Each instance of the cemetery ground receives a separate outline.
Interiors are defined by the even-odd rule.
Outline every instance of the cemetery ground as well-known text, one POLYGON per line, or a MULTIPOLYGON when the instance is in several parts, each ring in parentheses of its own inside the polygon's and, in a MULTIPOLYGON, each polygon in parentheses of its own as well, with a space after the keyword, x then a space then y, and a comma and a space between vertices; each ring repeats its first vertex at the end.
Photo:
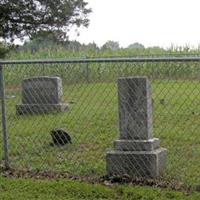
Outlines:
POLYGON ((98 184, 90 184, 76 181, 64 180, 46 180, 24 179, 2 178, 0 175, 0 199, 5 200, 9 200, 16 199, 25 200, 29 199, 30 200, 34 199, 43 200, 43 199, 50 200, 60 200, 64 199, 73 200, 85 199, 90 200, 98 199, 119 200, 173 200, 199 200, 200 196, 200 193, 195 192, 190 194, 183 192, 174 191, 167 189, 154 188, 150 187, 146 187, 127 185, 114 185, 109 187, 98 184))
MULTIPOLYGON (((20 103, 21 97, 20 91, 18 87, 6 87, 6 95, 15 95, 17 98, 7 99, 8 129, 9 133, 10 155, 11 166, 16 169, 39 171, 51 171, 60 172, 80 178, 88 177, 95 182, 105 174, 105 161, 106 149, 112 148, 114 139, 118 138, 118 108, 117 89, 115 83, 92 83, 88 84, 79 84, 67 85, 63 84, 64 94, 64 102, 68 102, 70 107, 69 111, 65 113, 61 113, 45 115, 23 116, 16 116, 16 104, 20 103), (49 133, 50 130, 56 127, 61 127, 69 131, 72 137, 72 145, 60 148, 50 146, 51 139, 49 133)), ((153 104, 153 130, 154 136, 159 138, 162 146, 168 149, 167 169, 161 180, 167 182, 177 184, 182 184, 196 188, 199 185, 200 163, 199 157, 200 151, 199 145, 200 141, 199 133, 200 109, 200 82, 196 81, 185 81, 156 80, 152 82, 153 104)), ((77 190, 77 194, 86 195, 86 199, 93 198, 94 193, 103 199, 123 196, 129 195, 145 195, 148 190, 148 194, 152 195, 152 199, 157 199, 156 195, 166 195, 162 199, 179 199, 183 199, 183 194, 180 193, 157 190, 146 188, 119 186, 112 188, 107 188, 97 185, 93 190, 93 186, 82 183, 67 181, 62 181, 56 186, 57 182, 47 180, 36 183, 36 180, 15 180, 11 183, 20 191, 20 185, 25 188, 28 183, 31 194, 32 188, 37 188, 41 184, 47 188, 57 187, 64 193, 68 191, 63 188, 68 187, 75 188, 72 190, 73 196, 77 190), (88 190, 83 188, 88 186, 88 190)), ((7 187, 12 180, 1 178, 7 187)), ((196 197, 200 194, 194 194, 194 200, 196 197)), ((45 196, 45 192, 41 191, 45 196)), ((0 194, 4 195, 6 192, 0 194)))

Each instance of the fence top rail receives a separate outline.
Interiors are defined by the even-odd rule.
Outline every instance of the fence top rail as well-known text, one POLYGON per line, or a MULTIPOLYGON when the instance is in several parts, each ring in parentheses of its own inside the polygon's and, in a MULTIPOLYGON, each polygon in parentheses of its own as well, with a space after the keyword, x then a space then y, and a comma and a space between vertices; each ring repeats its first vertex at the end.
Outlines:
POLYGON ((117 57, 113 58, 79 58, 67 59, 63 59, 57 60, 59 59, 43 60, 0 60, 0 65, 6 65, 25 64, 62 64, 66 63, 66 64, 90 63, 98 63, 125 62, 169 62, 200 62, 200 57, 134 57, 128 58, 124 57, 122 58, 117 57))

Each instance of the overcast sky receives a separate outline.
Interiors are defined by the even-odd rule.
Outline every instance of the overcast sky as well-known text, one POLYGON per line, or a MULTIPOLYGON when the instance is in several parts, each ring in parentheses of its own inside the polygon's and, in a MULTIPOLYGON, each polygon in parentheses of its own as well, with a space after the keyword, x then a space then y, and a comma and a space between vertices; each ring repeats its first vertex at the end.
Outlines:
POLYGON ((120 45, 125 47, 130 44, 136 42, 143 43, 146 47, 153 46, 170 47, 172 43, 176 46, 183 46, 188 45, 197 47, 200 42, 200 0, 86 0, 94 12, 90 15, 90 25, 88 29, 80 30, 80 37, 73 34, 72 38, 84 43, 95 42, 100 46, 109 40, 118 41, 120 45))

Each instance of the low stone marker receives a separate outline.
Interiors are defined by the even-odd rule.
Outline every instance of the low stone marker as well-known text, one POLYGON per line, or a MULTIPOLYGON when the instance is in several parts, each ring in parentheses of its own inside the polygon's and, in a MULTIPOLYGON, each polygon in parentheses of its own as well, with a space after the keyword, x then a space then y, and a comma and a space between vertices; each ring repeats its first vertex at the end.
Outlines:
POLYGON ((54 77, 43 76, 39 77, 36 77, 23 80, 22 85, 22 104, 20 105, 16 105, 16 111, 17 115, 32 114, 45 114, 55 112, 63 112, 67 110, 68 106, 67 104, 63 103, 62 102, 62 97, 63 93, 62 88, 62 82, 60 77, 54 77))
POLYGON ((160 148, 160 142, 158 138, 153 138, 152 131, 152 109, 151 90, 149 80, 145 77, 129 77, 118 79, 119 112, 119 122, 120 138, 114 142, 114 150, 109 150, 106 157, 107 167, 107 171, 108 175, 121 175, 119 176, 127 175, 131 177, 148 178, 152 178, 160 176, 163 172, 165 168, 167 155, 167 150, 163 148, 160 148))

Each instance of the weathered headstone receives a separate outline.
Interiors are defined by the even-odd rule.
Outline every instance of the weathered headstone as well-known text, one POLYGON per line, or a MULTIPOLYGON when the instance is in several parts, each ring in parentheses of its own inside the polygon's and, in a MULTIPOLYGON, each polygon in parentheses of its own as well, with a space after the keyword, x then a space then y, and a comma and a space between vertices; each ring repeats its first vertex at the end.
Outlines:
POLYGON ((163 148, 160 148, 160 142, 158 138, 153 138, 152 131, 152 109, 151 90, 149 80, 145 77, 128 77, 118 79, 119 112, 119 122, 120 138, 114 142, 114 150, 108 151, 106 159, 107 163, 107 171, 108 175, 128 175, 132 177, 140 177, 153 178, 158 176, 162 174, 164 170, 166 163, 167 154, 167 150, 163 148))
POLYGON ((54 77, 42 76, 40 77, 36 77, 23 80, 22 85, 22 104, 16 106, 16 111, 18 115, 29 114, 43 114, 55 112, 63 112, 67 110, 68 105, 64 103, 62 103, 62 97, 63 93, 62 88, 62 83, 61 78, 57 77, 54 77))

